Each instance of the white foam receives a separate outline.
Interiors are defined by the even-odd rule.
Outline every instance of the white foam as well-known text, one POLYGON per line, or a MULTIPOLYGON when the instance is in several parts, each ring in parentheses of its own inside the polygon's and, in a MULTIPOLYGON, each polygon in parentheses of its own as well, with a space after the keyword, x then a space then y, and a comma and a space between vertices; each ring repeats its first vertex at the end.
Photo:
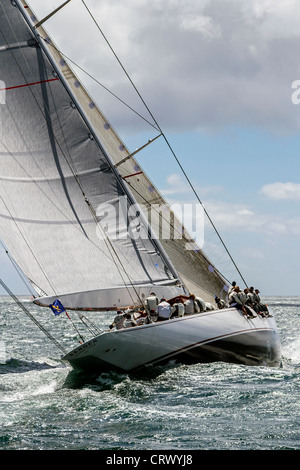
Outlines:
POLYGON ((284 346, 283 347, 283 356, 289 359, 294 363, 300 363, 300 339, 298 339, 284 346))

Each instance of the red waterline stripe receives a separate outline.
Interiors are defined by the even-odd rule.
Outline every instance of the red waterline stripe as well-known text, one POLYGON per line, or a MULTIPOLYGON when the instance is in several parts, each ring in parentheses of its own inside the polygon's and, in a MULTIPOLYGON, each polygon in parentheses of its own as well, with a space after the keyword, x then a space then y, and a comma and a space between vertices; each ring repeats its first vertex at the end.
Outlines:
POLYGON ((125 176, 122 178, 124 179, 137 175, 141 174, 144 172, 142 171, 139 172, 125 176))
POLYGON ((44 83, 58 80, 60 79, 56 78, 52 78, 54 79, 42 80, 44 81, 34 82, 30 83, 16 86, 0 89, 0 91, 9 90, 18 88, 30 86, 44 83))

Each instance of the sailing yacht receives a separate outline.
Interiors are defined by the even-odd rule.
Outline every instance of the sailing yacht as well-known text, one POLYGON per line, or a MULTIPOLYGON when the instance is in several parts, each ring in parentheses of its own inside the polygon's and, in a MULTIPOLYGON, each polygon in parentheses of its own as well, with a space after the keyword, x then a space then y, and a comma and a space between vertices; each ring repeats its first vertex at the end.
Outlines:
MULTIPOLYGON (((2 0, 0 7, 0 43, 2 92, 5 92, 5 104, 0 105, 1 140, 0 145, 1 172, 0 179, 0 236, 19 267, 35 290, 35 304, 49 308, 58 298, 65 310, 105 312, 129 308, 133 310, 145 305, 145 299, 154 291, 159 298, 173 299, 180 297, 185 300, 191 292, 213 304, 217 295, 227 301, 229 284, 200 248, 186 249, 193 239, 149 178, 90 96, 44 28, 44 21, 39 21, 25 0, 2 0), (153 206, 165 208, 163 216, 171 226, 172 237, 165 239, 159 236, 161 215, 150 222, 147 216, 153 206)), ((103 371, 113 369, 127 371, 172 360, 184 363, 224 361, 255 365, 278 365, 281 359, 279 335, 274 317, 248 319, 233 306, 132 327, 101 332, 63 355, 62 360, 75 368, 103 371)))

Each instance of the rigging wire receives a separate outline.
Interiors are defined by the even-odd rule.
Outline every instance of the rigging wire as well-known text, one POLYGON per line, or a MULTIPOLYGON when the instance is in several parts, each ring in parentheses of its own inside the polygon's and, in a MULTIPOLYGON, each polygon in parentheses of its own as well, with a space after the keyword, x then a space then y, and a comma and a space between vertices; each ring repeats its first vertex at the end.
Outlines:
POLYGON ((198 201, 201 205, 207 217, 219 238, 222 244, 228 255, 235 267, 241 278, 247 287, 247 283, 231 255, 215 225, 207 211, 203 203, 200 199, 191 181, 179 160, 166 136, 165 135, 156 119, 139 91, 119 58, 108 40, 100 27, 91 11, 86 4, 84 0, 82 2, 96 26, 116 59, 126 76, 144 105, 149 114, 153 120, 159 131, 162 135, 174 158, 186 179, 189 185, 198 201))
POLYGON ((1 278, 0 283, 2 286, 11 297, 16 303, 24 312, 38 327, 65 355, 67 353, 66 352, 62 345, 44 328, 41 324, 29 311, 23 304, 12 292, 4 282, 1 278))
MULTIPOLYGON (((156 208, 154 203, 154 205, 150 208, 156 213, 162 217, 162 221, 166 221, 165 222, 170 224, 170 228, 173 229, 175 234, 180 235, 185 242, 188 243, 195 240, 191 240, 186 237, 186 235, 175 226, 175 223, 172 223, 171 220, 165 218, 163 214, 156 208)), ((138 196, 147 204, 149 204, 148 200, 142 194, 136 187, 131 186, 131 187, 138 196)), ((218 270, 218 269, 214 267, 215 271, 223 278, 229 283, 231 282, 218 270)), ((207 262, 209 262, 207 258, 200 252, 197 253, 207 262)), ((157 191, 160 197, 162 197, 159 193, 158 189, 157 191)), ((170 212, 171 214, 171 209, 170 212)))
MULTIPOLYGON (((107 92, 113 96, 113 97, 119 101, 131 111, 134 113, 148 124, 158 131, 159 129, 142 115, 138 112, 122 99, 114 93, 102 83, 87 71, 58 48, 52 43, 50 44, 48 43, 49 47, 50 46, 63 57, 78 68, 81 71, 90 78, 107 92)), ((39 37, 45 41, 47 40, 41 36, 39 37)))

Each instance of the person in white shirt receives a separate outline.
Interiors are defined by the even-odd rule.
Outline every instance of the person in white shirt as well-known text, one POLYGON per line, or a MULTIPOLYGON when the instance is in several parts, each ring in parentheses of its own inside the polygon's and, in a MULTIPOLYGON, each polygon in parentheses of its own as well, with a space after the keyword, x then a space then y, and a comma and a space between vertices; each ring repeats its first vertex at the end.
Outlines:
POLYGON ((231 294, 236 286, 236 282, 234 280, 228 290, 228 296, 231 294))
POLYGON ((121 310, 118 310, 117 313, 116 317, 115 317, 113 322, 110 326, 110 330, 111 329, 114 327, 116 327, 118 330, 123 328, 124 327, 125 315, 121 310))
POLYGON ((215 310, 215 307, 209 302, 205 302, 206 310, 208 311, 215 310))
POLYGON ((207 307, 207 303, 206 302, 205 303, 203 299, 199 297, 195 297, 195 300, 198 305, 200 312, 206 311, 207 307))
POLYGON ((240 310, 247 318, 252 318, 256 317, 248 306, 244 305, 247 298, 245 293, 242 293, 239 287, 240 286, 236 286, 229 296, 229 302, 230 306, 233 306, 240 310))
POLYGON ((160 302, 157 306, 156 311, 158 316, 157 321, 167 320, 170 318, 172 309, 170 304, 165 300, 167 299, 162 298, 160 302))
POLYGON ((269 313, 268 309, 267 305, 266 305, 262 303, 259 295, 260 291, 257 289, 255 289, 254 298, 256 304, 260 314, 264 317, 274 317, 269 313))
POLYGON ((181 300, 180 298, 176 298, 175 302, 172 307, 172 311, 171 318, 180 317, 184 316, 185 310, 184 305, 181 300))
POLYGON ((155 293, 152 292, 148 298, 146 298, 145 303, 146 309, 149 313, 152 310, 156 311, 156 309, 159 303, 159 300, 155 293))
POLYGON ((138 312, 133 313, 133 319, 136 323, 138 326, 145 323, 149 323, 148 322, 147 320, 148 318, 147 314, 144 309, 140 308, 138 312))
POLYGON ((244 305, 249 302, 248 293, 248 288, 245 288, 244 291, 239 290, 238 294, 241 300, 243 305, 244 305))
POLYGON ((215 301, 218 307, 218 309, 222 309, 227 307, 227 306, 226 302, 222 299, 221 299, 217 296, 215 296, 215 301))
POLYGON ((184 303, 185 309, 185 314, 190 314, 199 313, 200 311, 200 309, 197 302, 196 303, 195 296, 192 294, 190 294, 189 299, 184 303))
POLYGON ((254 287, 250 287, 247 294, 248 300, 249 305, 254 306, 255 304, 255 300, 254 287))
POLYGON ((137 326, 136 320, 135 322, 131 317, 131 314, 130 313, 126 313, 125 315, 124 328, 128 328, 132 327, 137 326))

